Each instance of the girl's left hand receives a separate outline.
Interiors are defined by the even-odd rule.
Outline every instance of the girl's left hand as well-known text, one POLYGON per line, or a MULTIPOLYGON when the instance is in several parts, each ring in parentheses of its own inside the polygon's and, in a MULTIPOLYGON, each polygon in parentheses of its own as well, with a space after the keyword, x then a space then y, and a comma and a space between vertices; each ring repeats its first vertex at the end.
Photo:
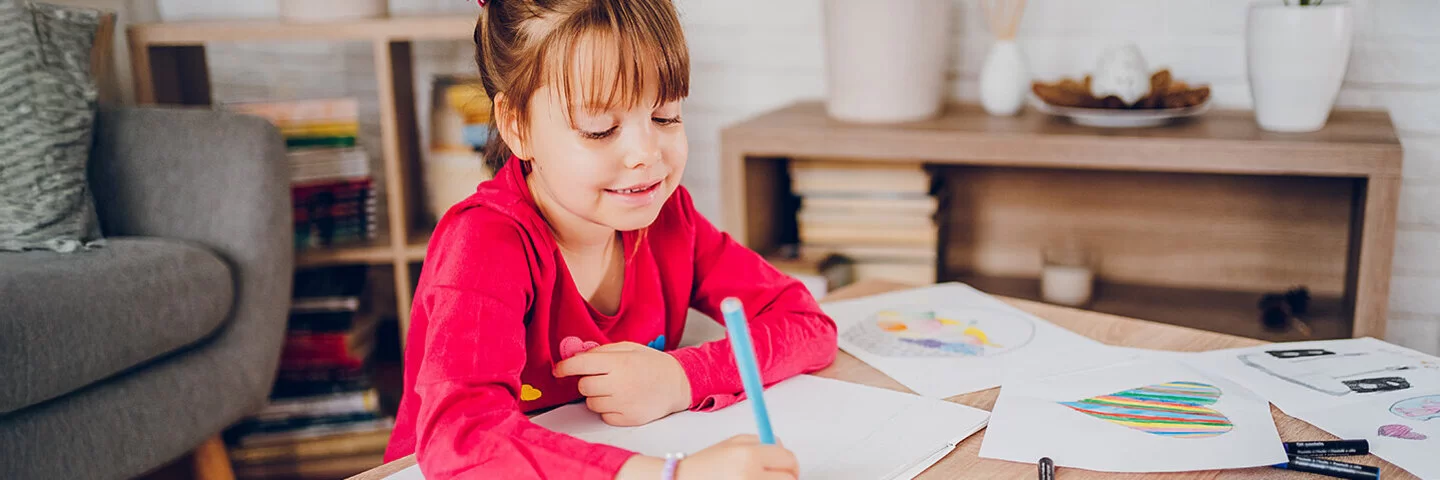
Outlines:
POLYGON ((587 409, 600 414, 605 423, 617 426, 639 426, 688 408, 691 400, 689 380, 679 362, 669 354, 634 342, 620 342, 600 346, 576 355, 555 365, 554 372, 555 377, 583 376, 579 381, 579 392, 586 397, 587 409))

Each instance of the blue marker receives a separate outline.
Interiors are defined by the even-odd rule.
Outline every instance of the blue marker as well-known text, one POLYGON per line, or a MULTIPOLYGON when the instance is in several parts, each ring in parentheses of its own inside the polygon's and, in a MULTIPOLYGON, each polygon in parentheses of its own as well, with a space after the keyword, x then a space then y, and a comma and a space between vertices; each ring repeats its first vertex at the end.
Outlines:
POLYGON ((776 444, 763 397, 763 385, 759 373, 750 333, 742 304, 737 298, 730 297, 722 300, 721 309, 745 392, 752 404, 758 427, 758 434, 763 444, 776 444))

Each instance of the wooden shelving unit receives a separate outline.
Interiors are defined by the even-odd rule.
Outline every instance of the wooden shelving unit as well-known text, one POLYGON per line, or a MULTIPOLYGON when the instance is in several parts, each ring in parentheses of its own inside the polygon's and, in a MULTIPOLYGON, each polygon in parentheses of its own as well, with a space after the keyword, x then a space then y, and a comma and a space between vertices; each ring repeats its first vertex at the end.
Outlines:
POLYGON ((310 268, 345 265, 362 264, 373 265, 390 264, 393 260, 393 253, 389 242, 364 245, 351 245, 329 248, 317 248, 305 250, 297 253, 296 258, 296 268, 310 268))
POLYGON ((767 252, 796 240, 795 201, 788 182, 787 164, 794 158, 846 161, 923 163, 941 183, 940 280, 965 280, 984 290, 1025 298, 1038 298, 1039 246, 1059 236, 1076 236, 1099 251, 1101 283, 1093 310, 1272 340, 1294 339, 1292 333, 1259 330, 1258 295, 1306 284, 1313 294, 1312 337, 1384 336, 1402 157, 1400 144, 1386 112, 1335 111, 1325 129, 1314 133, 1288 134, 1260 131, 1249 111, 1213 111, 1193 121, 1149 129, 1095 129, 1029 111, 1015 117, 993 117, 972 106, 953 106, 936 119, 897 125, 862 125, 830 119, 819 102, 802 102, 746 120, 722 130, 722 196, 725 224, 734 236, 757 251, 767 252))
POLYGON ((402 340, 408 330, 410 305, 414 287, 412 264, 423 261, 429 226, 421 224, 423 205, 418 176, 419 144, 413 83, 412 42, 431 40, 471 40, 475 23, 474 16, 434 16, 430 17, 399 17, 318 24, 257 21, 190 22, 131 25, 128 32, 137 104, 212 105, 204 45, 219 42, 308 41, 369 42, 372 46, 379 94, 381 137, 379 146, 383 161, 386 216, 379 224, 386 227, 378 243, 305 251, 297 255, 297 267, 312 267, 354 264, 391 265, 402 340))

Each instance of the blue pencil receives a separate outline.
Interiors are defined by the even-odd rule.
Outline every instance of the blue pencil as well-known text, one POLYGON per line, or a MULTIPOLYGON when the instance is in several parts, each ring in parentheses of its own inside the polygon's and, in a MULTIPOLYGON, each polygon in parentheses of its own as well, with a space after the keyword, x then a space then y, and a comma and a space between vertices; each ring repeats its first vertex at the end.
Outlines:
POLYGON ((759 373, 751 337, 742 303, 738 299, 732 297, 722 300, 721 309, 745 392, 752 405, 758 428, 758 435, 763 444, 776 444, 763 397, 763 384, 759 373))

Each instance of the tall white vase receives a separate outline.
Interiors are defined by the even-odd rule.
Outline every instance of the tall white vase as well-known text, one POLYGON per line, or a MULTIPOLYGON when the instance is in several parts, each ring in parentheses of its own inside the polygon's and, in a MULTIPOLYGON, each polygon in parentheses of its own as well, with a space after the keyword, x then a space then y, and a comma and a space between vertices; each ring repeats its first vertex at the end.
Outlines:
POLYGON ((1351 5, 1327 2, 1319 6, 1285 6, 1277 1, 1253 5, 1249 11, 1246 34, 1247 68, 1257 122, 1263 129, 1284 132, 1303 132, 1319 130, 1324 126, 1340 90, 1346 70, 1352 42, 1353 26, 1351 5))
POLYGON ((884 123, 920 120, 935 116, 942 108, 946 90, 945 81, 948 61, 951 0, 824 0, 824 21, 828 91, 826 104, 829 115, 838 119, 857 122, 884 123))
POLYGON ((997 40, 990 49, 982 65, 979 82, 980 100, 983 108, 992 115, 1010 116, 1019 112, 1024 102, 1030 79, 1023 55, 1017 43, 1013 40, 997 40))

